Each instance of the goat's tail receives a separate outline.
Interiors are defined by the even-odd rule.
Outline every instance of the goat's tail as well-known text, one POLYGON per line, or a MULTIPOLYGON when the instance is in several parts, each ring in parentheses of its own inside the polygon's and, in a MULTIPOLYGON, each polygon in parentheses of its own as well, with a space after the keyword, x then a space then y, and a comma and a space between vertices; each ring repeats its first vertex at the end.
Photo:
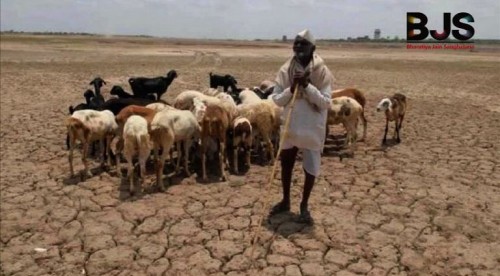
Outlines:
POLYGON ((85 127, 85 125, 78 119, 72 117, 68 117, 70 118, 67 118, 65 123, 68 129, 68 130, 75 129, 84 129, 85 127))

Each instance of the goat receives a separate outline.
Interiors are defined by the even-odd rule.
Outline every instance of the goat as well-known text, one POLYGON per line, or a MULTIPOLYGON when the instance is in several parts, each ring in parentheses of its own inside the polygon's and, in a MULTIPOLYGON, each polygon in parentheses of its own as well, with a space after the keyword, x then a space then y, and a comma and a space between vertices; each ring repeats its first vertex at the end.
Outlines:
POLYGON ((106 85, 106 82, 100 77, 96 77, 96 78, 92 80, 89 84, 94 86, 95 93, 95 97, 92 100, 94 105, 98 107, 100 107, 105 101, 100 91, 100 88, 104 85, 106 85))
POLYGON ((134 105, 145 106, 149 104, 154 103, 160 102, 164 103, 163 101, 159 101, 141 98, 112 98, 114 99, 110 99, 103 104, 100 108, 102 110, 109 110, 115 115, 116 115, 124 108, 130 105, 134 105))
POLYGON ((352 88, 344 88, 346 89, 341 89, 332 91, 331 96, 332 99, 337 97, 346 96, 355 100, 362 106, 363 110, 360 117, 362 121, 363 125, 363 135, 361 140, 363 141, 366 139, 367 129, 367 121, 364 114, 364 111, 366 103, 366 99, 363 93, 360 91, 356 89, 352 88))
POLYGON ((231 75, 227 74, 223 76, 222 75, 212 74, 212 72, 209 73, 210 88, 212 88, 216 89, 220 86, 222 86, 224 90, 222 91, 227 92, 229 87, 230 87, 234 90, 236 90, 236 86, 237 82, 235 78, 231 75))
POLYGON ((395 93, 394 95, 388 98, 382 99, 377 106, 377 112, 384 111, 386 116, 386 123, 384 135, 382 142, 384 146, 386 143, 386 139, 388 128, 389 121, 395 121, 395 125, 394 138, 396 139, 397 143, 401 143, 400 135, 400 131, 407 107, 406 96, 399 93, 395 93))
POLYGON ((326 129, 326 136, 328 136, 329 129, 329 125, 339 124, 343 124, 347 132, 346 138, 344 142, 344 146, 352 144, 357 141, 357 130, 358 118, 362 116, 363 109, 361 105, 355 100, 349 97, 345 96, 341 96, 335 98, 331 100, 331 104, 329 110, 328 108, 328 113, 326 129))
POLYGON ((244 149, 246 153, 245 162, 246 160, 246 165, 250 166, 250 159, 252 143, 252 127, 250 122, 247 118, 241 117, 237 117, 233 123, 233 142, 232 144, 233 150, 234 170, 236 174, 239 174, 239 170, 238 153, 240 146, 244 149))
POLYGON ((146 162, 150 153, 150 138, 148 130, 148 121, 143 117, 136 115, 131 115, 126 121, 123 129, 124 151, 125 158, 127 161, 127 176, 130 182, 130 192, 133 193, 133 173, 134 169, 133 162, 133 157, 137 154, 140 170, 140 175, 143 180, 146 174, 146 162))
POLYGON ((252 90, 262 99, 267 99, 272 93, 276 84, 275 82, 269 80, 265 80, 263 81, 262 81, 259 87, 254 87, 252 90))
POLYGON ((160 76, 160 77, 149 78, 145 77, 135 77, 129 78, 128 82, 132 89, 133 93, 135 97, 144 98, 149 94, 155 93, 157 95, 157 99, 160 100, 162 95, 166 92, 169 86, 170 86, 174 79, 178 77, 178 73, 174 70, 170 70, 165 77, 160 76))
POLYGON ((207 180, 206 165, 206 150, 209 137, 219 141, 219 162, 221 173, 221 178, 224 182, 227 178, 226 173, 224 169, 224 165, 227 161, 225 152, 226 138, 227 130, 229 126, 229 115, 226 110, 222 107, 217 105, 208 105, 206 109, 205 114, 202 120, 201 128, 202 152, 202 177, 205 182, 207 180))
MULTIPOLYGON (((96 140, 100 140, 101 146, 104 150, 104 139, 106 141, 108 152, 111 140, 118 128, 113 113, 107 110, 102 111, 88 110, 80 110, 74 112, 70 117, 66 119, 66 125, 70 140, 70 145, 69 160, 71 176, 74 177, 73 162, 73 151, 75 146, 76 140, 82 141, 83 147, 82 160, 84 164, 85 170, 84 169, 85 176, 92 176, 88 169, 88 165, 86 160, 89 144, 96 140)), ((102 161, 101 165, 103 166, 105 161, 105 152, 103 149, 102 156, 102 161)), ((109 151, 108 153, 108 164, 111 164, 109 151)))
MULTIPOLYGON (((84 93, 83 95, 87 102, 76 105, 78 106, 72 107, 74 106, 69 106, 69 114, 72 115, 75 111, 87 109, 97 109, 91 101, 91 97, 92 99, 95 95, 93 91, 89 89, 87 89, 84 93)), ((68 151, 70 147, 69 140, 69 134, 67 134, 66 139, 66 144, 68 151)), ((93 148, 93 153, 94 151, 94 146, 93 148)))
MULTIPOLYGON (((110 91, 110 94, 118 97, 119 98, 134 98, 134 95, 125 91, 124 90, 121 86, 115 85, 115 87, 114 85, 110 91)), ((153 95, 148 94, 145 99, 156 100, 156 97, 153 95)))

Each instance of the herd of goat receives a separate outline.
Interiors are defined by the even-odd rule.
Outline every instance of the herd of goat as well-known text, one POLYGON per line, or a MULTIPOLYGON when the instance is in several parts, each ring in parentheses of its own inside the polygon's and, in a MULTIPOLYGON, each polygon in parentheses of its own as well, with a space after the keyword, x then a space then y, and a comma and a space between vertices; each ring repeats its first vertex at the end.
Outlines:
MULTIPOLYGON (((179 172, 182 158, 184 172, 190 176, 189 164, 194 151, 201 155, 202 179, 207 180, 206 159, 217 160, 222 180, 227 179, 225 166, 230 167, 226 155, 233 155, 233 172, 239 174, 239 154, 242 150, 245 154, 244 165, 250 166, 251 149, 257 149, 263 158, 269 158, 272 163, 279 140, 282 108, 277 106, 269 96, 273 90, 275 83, 267 80, 252 88, 238 88, 236 79, 230 75, 209 74, 210 87, 202 91, 186 90, 176 96, 173 104, 169 104, 161 98, 178 74, 175 70, 170 70, 166 76, 153 78, 137 77, 128 80, 132 93, 126 92, 121 86, 113 86, 110 91, 113 98, 105 100, 101 93, 101 87, 107 83, 99 76, 89 83, 94 86, 94 91, 88 90, 84 92, 85 103, 69 107, 70 117, 66 119, 67 135, 66 143, 69 150, 69 161, 71 176, 74 176, 73 161, 73 152, 78 140, 82 145, 82 159, 84 166, 84 176, 90 175, 87 159, 91 144, 93 150, 95 142, 100 142, 103 167, 107 161, 110 166, 112 155, 116 160, 116 168, 120 173, 121 155, 127 160, 127 176, 130 182, 130 191, 133 192, 134 168, 133 162, 136 157, 139 164, 141 178, 144 179, 146 172, 146 162, 153 150, 157 185, 163 190, 163 171, 167 156, 170 155, 170 160, 174 165, 173 148, 177 149, 177 159, 175 163, 175 173, 179 172), (217 89, 222 86, 223 92, 217 89)), ((366 99, 362 92, 353 88, 332 91, 332 98, 327 121, 327 136, 329 125, 342 124, 346 131, 344 146, 353 145, 357 140, 357 122, 361 119, 363 126, 363 141, 366 137, 367 122, 364 114, 366 99)), ((397 93, 392 96, 381 100, 377 106, 377 111, 385 112, 386 122, 383 144, 385 145, 389 121, 395 121, 394 139, 400 143, 400 131, 406 108, 406 96, 397 93)))

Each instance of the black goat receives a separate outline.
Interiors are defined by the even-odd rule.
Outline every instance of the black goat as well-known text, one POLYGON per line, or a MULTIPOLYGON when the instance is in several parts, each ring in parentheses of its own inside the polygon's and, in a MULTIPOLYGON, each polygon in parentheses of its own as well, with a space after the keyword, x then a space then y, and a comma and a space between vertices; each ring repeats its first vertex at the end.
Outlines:
POLYGON ((157 77, 153 78, 141 77, 133 77, 128 80, 129 84, 132 89, 134 96, 138 98, 146 98, 148 94, 156 93, 158 101, 161 97, 167 90, 170 85, 173 81, 178 75, 175 70, 170 70, 165 77, 157 77))
POLYGON ((224 92, 227 92, 229 87, 231 87, 233 91, 236 90, 236 86, 237 82, 235 78, 231 75, 227 74, 223 76, 221 75, 213 74, 210 71, 209 75, 210 83, 210 87, 216 89, 220 86, 224 87, 224 92))
POLYGON ((88 84, 94 86, 95 93, 95 97, 92 100, 93 104, 97 106, 101 106, 105 102, 104 98, 101 94, 100 92, 100 88, 104 85, 106 85, 106 83, 101 77, 97 77, 88 84))
POLYGON ((164 101, 160 100, 158 101, 149 99, 139 98, 114 98, 107 101, 101 106, 101 110, 110 110, 115 116, 124 108, 130 105, 134 105, 145 106, 149 104, 157 102, 161 102, 166 104, 164 101))
MULTIPOLYGON (((110 94, 118 97, 119 98, 134 98, 136 97, 132 94, 123 90, 124 89, 120 86, 116 85, 115 86, 114 85, 110 91, 110 94)), ((150 94, 149 93, 145 99, 156 100, 156 98, 154 95, 150 94)))

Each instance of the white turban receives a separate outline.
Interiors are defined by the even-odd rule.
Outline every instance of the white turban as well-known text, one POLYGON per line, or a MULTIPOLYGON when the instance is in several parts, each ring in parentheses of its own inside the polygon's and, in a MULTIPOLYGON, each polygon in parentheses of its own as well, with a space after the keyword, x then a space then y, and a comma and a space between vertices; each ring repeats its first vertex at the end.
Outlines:
POLYGON ((315 40, 311 33, 308 29, 305 29, 296 35, 308 41, 312 44, 315 45, 315 40))

